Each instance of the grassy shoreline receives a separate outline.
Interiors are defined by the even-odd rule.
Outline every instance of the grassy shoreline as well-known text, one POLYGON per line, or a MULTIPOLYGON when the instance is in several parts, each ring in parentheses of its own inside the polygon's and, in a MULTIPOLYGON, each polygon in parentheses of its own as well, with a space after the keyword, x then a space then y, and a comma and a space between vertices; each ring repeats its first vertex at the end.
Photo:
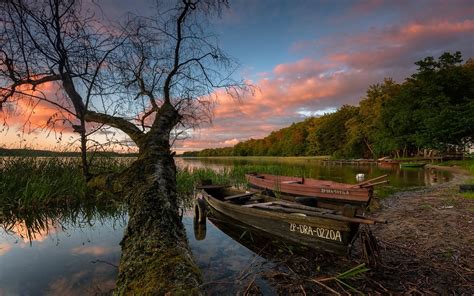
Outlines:
MULTIPOLYGON (((33 157, 9 157, 0 159, 0 208, 21 209, 35 209, 58 205, 63 205, 78 202, 100 201, 109 198, 102 194, 91 194, 87 189, 87 185, 81 174, 80 163, 78 159, 58 157, 39 158, 33 157)), ((298 176, 302 171, 297 168, 283 168, 277 165, 267 164, 259 164, 242 167, 238 166, 217 172, 209 168, 193 169, 178 169, 177 176, 178 192, 183 199, 193 194, 195 188, 201 180, 208 179, 217 184, 229 184, 241 187, 246 185, 245 174, 251 172, 257 172, 298 176)), ((127 164, 120 158, 98 157, 94 163, 93 169, 95 173, 117 171, 127 164)), ((463 170, 472 177, 467 182, 474 184, 474 159, 461 161, 451 161, 437 164, 439 169, 445 168, 449 170, 463 170)), ((274 161, 278 159, 282 161, 307 160, 314 159, 319 161, 322 157, 249 157, 253 159, 261 159, 274 161)), ((377 189, 376 194, 377 198, 384 198, 398 191, 410 191, 405 189, 381 188, 377 189)), ((472 193, 465 193, 466 197, 472 198, 472 193)), ((235 157, 235 159, 250 159, 247 157, 235 157)))
MULTIPOLYGON (((35 210, 55 206, 61 206, 87 202, 100 202, 109 198, 102 194, 93 194, 88 190, 86 182, 83 177, 79 159, 74 158, 54 157, 5 157, 0 159, 0 209, 7 210, 11 209, 18 210, 35 210)), ((94 164, 94 172, 111 171, 116 171, 123 167, 123 163, 113 158, 97 158, 94 164)))

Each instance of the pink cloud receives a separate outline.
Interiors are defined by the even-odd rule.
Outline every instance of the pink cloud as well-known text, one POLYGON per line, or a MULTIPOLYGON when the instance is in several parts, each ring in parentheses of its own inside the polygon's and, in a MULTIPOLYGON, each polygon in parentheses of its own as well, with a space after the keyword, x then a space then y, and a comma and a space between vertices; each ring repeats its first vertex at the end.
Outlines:
POLYGON ((68 121, 75 120, 74 116, 63 110, 61 110, 52 104, 37 98, 44 98, 50 101, 64 106, 71 110, 59 86, 53 82, 47 82, 33 89, 29 85, 25 85, 17 89, 20 93, 12 98, 5 106, 5 110, 0 113, 0 120, 4 120, 9 124, 22 126, 24 132, 35 132, 39 129, 50 127, 57 131, 72 131, 71 126, 68 121))
POLYGON ((112 248, 99 246, 89 246, 85 247, 78 247, 71 249, 71 253, 75 254, 84 255, 84 254, 97 256, 101 256, 107 254, 108 254, 114 251, 112 248))
POLYGON ((43 241, 51 235, 57 232, 58 228, 55 221, 51 220, 46 220, 43 227, 35 230, 36 231, 31 231, 26 224, 26 222, 19 221, 15 223, 11 228, 10 226, 10 231, 15 234, 18 238, 22 239, 24 243, 29 243, 34 241, 39 242, 43 241))
POLYGON ((12 246, 10 244, 6 243, 0 243, 0 256, 2 256, 9 252, 12 248, 12 246))
POLYGON ((472 33, 474 33, 474 20, 466 20, 453 21, 445 20, 423 22, 410 22, 404 25, 391 25, 380 28, 372 28, 364 32, 352 35, 335 35, 322 41, 309 42, 305 44, 317 52, 322 48, 326 54, 319 58, 306 57, 295 62, 276 65, 271 73, 267 73, 266 77, 254 82, 257 89, 254 95, 244 97, 240 103, 222 93, 217 92, 218 100, 215 111, 214 125, 201 130, 183 143, 188 148, 199 148, 233 146, 235 141, 264 137, 274 130, 287 126, 292 122, 303 120, 297 113, 302 110, 313 112, 319 110, 339 107, 343 104, 356 104, 364 94, 369 85, 382 81, 384 77, 392 77, 399 80, 410 75, 414 69, 414 62, 429 55, 438 55, 445 51, 461 50, 466 58, 474 54, 472 43, 472 33))
POLYGON ((361 34, 340 39, 334 39, 327 42, 325 50, 333 52, 327 56, 332 62, 344 64, 349 67, 360 69, 378 69, 388 66, 397 66, 406 67, 408 63, 414 63, 413 58, 421 59, 433 50, 442 51, 465 48, 464 54, 472 54, 472 41, 469 41, 469 37, 474 33, 474 20, 465 20, 463 21, 455 22, 411 23, 404 26, 393 26, 382 29, 372 29, 367 32, 361 34), (330 49, 337 48, 336 52, 330 49), (471 47, 469 50, 469 42, 471 42, 471 47))

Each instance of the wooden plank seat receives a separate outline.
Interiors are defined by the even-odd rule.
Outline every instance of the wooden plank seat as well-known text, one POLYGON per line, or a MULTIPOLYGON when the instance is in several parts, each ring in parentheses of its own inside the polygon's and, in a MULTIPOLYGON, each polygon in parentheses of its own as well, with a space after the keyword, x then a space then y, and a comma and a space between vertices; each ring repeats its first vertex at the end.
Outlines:
POLYGON ((314 217, 326 217, 329 219, 358 223, 370 224, 374 224, 378 222, 373 219, 364 217, 346 217, 342 215, 328 211, 316 211, 313 209, 309 210, 305 209, 300 209, 293 207, 286 207, 282 204, 278 204, 277 202, 271 202, 267 203, 263 203, 250 205, 243 205, 243 207, 249 207, 280 212, 289 213, 297 215, 302 215, 314 217))
POLYGON ((244 202, 250 200, 251 196, 252 196, 256 193, 254 192, 250 192, 252 193, 247 193, 239 194, 228 196, 223 199, 226 201, 235 201, 244 202))
POLYGON ((302 184, 302 182, 300 181, 283 181, 280 183, 285 184, 302 184))
POLYGON ((206 185, 202 185, 195 187, 198 189, 222 189, 232 187, 229 185, 219 185, 210 184, 206 185))

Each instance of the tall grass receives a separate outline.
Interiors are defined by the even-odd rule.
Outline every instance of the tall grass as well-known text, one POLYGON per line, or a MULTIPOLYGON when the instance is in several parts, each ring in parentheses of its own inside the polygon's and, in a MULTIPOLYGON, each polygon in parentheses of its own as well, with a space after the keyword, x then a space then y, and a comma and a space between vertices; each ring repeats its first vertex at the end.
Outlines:
POLYGON ((471 159, 459 160, 455 160, 442 162, 438 165, 451 166, 455 165, 461 167, 467 171, 473 176, 474 176, 474 158, 469 158, 471 159))
POLYGON ((82 199, 85 197, 86 185, 77 162, 57 158, 4 158, 0 159, 0 203, 3 207, 20 208, 30 208, 61 201, 67 202, 73 199, 82 199))
MULTIPOLYGON (((54 204, 66 204, 85 200, 91 198, 87 193, 86 181, 83 177, 79 159, 75 158, 45 157, 46 158, 30 157, 8 157, 4 158, 0 158, 0 207, 4 208, 25 209, 33 209, 39 207, 44 207, 54 204)), ((112 158, 96 158, 91 172, 116 171, 125 166, 123 161, 112 158)))
POLYGON ((296 166, 292 167, 275 165, 247 165, 243 166, 237 166, 217 171, 207 168, 190 169, 186 168, 182 169, 178 169, 177 176, 178 193, 183 194, 192 194, 195 187, 203 180, 211 180, 213 184, 229 184, 240 188, 246 184, 245 174, 254 172, 290 176, 302 176, 302 172, 301 167, 296 166))

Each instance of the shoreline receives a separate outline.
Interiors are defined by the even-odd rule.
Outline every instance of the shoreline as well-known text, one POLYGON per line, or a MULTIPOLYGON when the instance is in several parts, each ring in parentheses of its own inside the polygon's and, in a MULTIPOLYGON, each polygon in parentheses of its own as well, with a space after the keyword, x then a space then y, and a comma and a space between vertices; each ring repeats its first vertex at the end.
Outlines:
POLYGON ((468 171, 459 167, 431 166, 429 168, 449 171, 453 173, 453 177, 450 181, 419 190, 398 192, 381 201, 381 208, 372 214, 376 217, 389 220, 388 224, 373 230, 380 244, 382 262, 390 267, 398 266, 394 269, 390 268, 392 274, 376 278, 380 281, 390 283, 387 279, 398 281, 400 287, 392 286, 391 292, 412 292, 444 294, 472 294, 474 289, 468 284, 474 282, 474 246, 472 242, 474 235, 474 200, 463 197, 459 192, 459 185, 468 180, 471 176, 468 171))
MULTIPOLYGON (((381 295, 391 294, 428 295, 472 295, 474 291, 472 284, 474 280, 474 246, 472 242, 474 235, 474 200, 465 198, 459 194, 459 185, 472 176, 469 172, 459 167, 431 166, 427 168, 450 171, 454 174, 450 181, 413 191, 400 191, 380 200, 380 208, 370 213, 373 218, 387 219, 389 223, 370 227, 378 242, 379 250, 379 261, 365 272, 346 279, 345 283, 356 290, 351 290, 334 281, 335 277, 351 268, 364 263, 360 240, 356 240, 352 254, 348 257, 333 257, 327 254, 316 254, 310 258, 298 256, 285 256, 277 261, 279 265, 285 267, 285 271, 272 271, 263 273, 263 277, 267 279, 278 295, 297 293, 302 295, 319 294, 348 294, 357 293, 381 295)), ((258 286, 251 284, 246 289, 252 288, 258 293, 258 286)))

